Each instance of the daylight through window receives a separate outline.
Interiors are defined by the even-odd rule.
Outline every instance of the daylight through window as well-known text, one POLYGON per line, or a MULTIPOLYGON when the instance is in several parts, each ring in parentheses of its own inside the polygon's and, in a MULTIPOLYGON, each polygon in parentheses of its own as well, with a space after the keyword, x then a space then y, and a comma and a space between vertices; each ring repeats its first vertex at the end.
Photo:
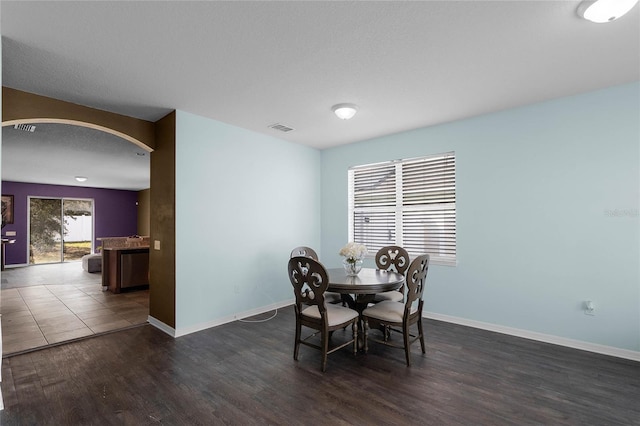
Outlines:
POLYGON ((425 253, 430 253, 432 263, 456 265, 456 208, 455 153, 450 152, 431 156, 352 167, 348 171, 349 183, 349 239, 366 245, 370 253, 374 253, 384 245, 399 245, 405 248, 412 257, 425 253))

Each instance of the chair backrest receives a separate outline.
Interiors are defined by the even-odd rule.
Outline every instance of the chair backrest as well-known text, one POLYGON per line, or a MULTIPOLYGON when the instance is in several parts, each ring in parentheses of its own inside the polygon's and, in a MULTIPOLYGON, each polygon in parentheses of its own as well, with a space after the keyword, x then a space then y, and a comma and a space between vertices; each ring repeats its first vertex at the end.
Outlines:
POLYGON ((407 293, 406 295, 405 310, 410 310, 415 301, 419 301, 418 310, 421 316, 423 301, 423 297, 430 258, 428 254, 424 254, 417 257, 412 261, 408 269, 406 279, 407 293))
POLYGON ((375 260, 377 268, 383 270, 389 270, 392 266, 399 274, 405 275, 410 263, 410 258, 408 252, 403 248, 399 246, 387 246, 382 248, 376 253, 375 260))
POLYGON ((319 259, 317 254, 312 248, 304 246, 300 246, 295 248, 291 251, 290 258, 297 256, 303 256, 311 258, 315 260, 319 259))
POLYGON ((288 263, 288 272, 289 278, 293 287, 296 300, 296 314, 300 313, 302 309, 302 305, 317 305, 322 317, 327 309, 324 301, 324 294, 329 284, 328 275, 323 265, 316 260, 305 256, 293 256, 288 263))

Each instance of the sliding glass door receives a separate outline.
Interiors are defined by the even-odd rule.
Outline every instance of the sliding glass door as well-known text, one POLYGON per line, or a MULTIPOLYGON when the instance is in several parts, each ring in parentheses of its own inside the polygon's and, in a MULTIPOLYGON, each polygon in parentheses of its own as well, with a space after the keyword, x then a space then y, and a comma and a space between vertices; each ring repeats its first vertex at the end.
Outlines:
POLYGON ((29 197, 29 264, 56 263, 79 260, 86 254, 91 253, 93 237, 93 200, 81 199, 53 198, 29 197))
POLYGON ((68 261, 81 260, 82 256, 92 253, 93 231, 93 200, 71 199, 62 199, 63 223, 62 261, 68 261))

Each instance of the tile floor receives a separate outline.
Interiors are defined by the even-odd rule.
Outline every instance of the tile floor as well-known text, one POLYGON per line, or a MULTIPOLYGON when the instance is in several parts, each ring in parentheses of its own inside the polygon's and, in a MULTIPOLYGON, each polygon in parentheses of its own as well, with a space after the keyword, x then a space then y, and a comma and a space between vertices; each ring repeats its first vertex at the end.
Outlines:
POLYGON ((97 273, 90 274, 84 271, 78 262, 60 264, 39 265, 17 268, 8 268, 1 272, 0 309, 2 316, 2 355, 5 356, 52 344, 145 323, 149 312, 149 290, 140 290, 117 294, 102 291, 101 275, 97 273))

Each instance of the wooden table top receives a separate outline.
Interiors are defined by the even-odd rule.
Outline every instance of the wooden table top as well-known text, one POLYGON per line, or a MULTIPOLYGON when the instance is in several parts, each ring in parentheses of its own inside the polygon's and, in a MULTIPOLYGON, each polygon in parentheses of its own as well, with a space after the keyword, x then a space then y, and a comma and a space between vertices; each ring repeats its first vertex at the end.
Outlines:
POLYGON ((387 271, 370 268, 363 268, 357 276, 353 277, 347 276, 344 268, 327 269, 330 283, 329 282, 328 291, 350 294, 373 294, 388 291, 395 290, 401 287, 404 282, 404 276, 392 271, 387 271))

